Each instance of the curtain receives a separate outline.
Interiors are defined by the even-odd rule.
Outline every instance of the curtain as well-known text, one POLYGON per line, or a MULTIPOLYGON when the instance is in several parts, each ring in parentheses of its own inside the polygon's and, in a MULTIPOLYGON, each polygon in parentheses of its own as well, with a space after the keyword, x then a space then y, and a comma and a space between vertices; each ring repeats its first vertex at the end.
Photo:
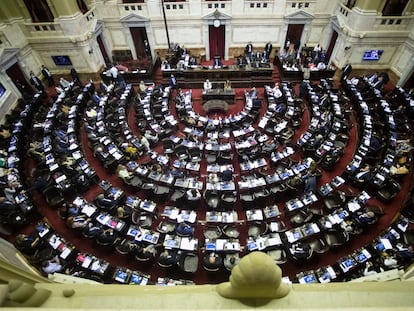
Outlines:
POLYGON ((210 59, 211 59, 215 56, 219 55, 222 59, 224 58, 225 34, 225 26, 223 25, 218 26, 220 27, 215 27, 211 25, 209 27, 209 35, 210 55, 210 59))

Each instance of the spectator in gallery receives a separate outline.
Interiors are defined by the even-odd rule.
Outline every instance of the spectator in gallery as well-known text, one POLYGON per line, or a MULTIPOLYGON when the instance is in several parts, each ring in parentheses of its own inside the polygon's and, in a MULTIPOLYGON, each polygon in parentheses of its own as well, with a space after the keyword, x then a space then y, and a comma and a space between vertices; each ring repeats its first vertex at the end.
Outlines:
POLYGON ((51 73, 49 69, 43 65, 41 65, 41 69, 42 75, 46 78, 48 82, 48 86, 54 86, 55 84, 52 73, 51 73))
POLYGON ((203 85, 204 90, 208 91, 212 89, 212 83, 208 80, 210 79, 206 79, 206 80, 203 85))
POLYGON ((44 92, 44 86, 40 79, 35 75, 33 71, 30 71, 30 83, 35 87, 38 92, 44 92))

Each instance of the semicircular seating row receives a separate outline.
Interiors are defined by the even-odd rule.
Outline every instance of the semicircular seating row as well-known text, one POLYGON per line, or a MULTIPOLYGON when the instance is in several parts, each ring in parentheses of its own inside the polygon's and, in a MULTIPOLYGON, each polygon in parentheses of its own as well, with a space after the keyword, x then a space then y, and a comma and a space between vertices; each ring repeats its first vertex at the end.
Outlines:
MULTIPOLYGON (((352 233, 357 234, 369 228, 369 224, 375 223, 381 212, 377 210, 371 222, 364 223, 359 216, 374 208, 366 202, 382 188, 382 182, 398 183, 388 175, 384 175, 394 162, 393 156, 402 154, 393 143, 397 138, 389 136, 389 144, 380 167, 375 169, 378 187, 364 189, 366 183, 354 183, 363 191, 346 196, 340 189, 346 183, 356 180, 359 155, 364 161, 369 149, 369 139, 372 134, 372 116, 362 100, 357 101, 357 109, 364 122, 361 130, 362 138, 353 161, 348 165, 345 176, 336 176, 311 193, 303 193, 301 176, 306 175, 313 162, 321 163, 324 169, 331 169, 342 157, 348 140, 349 112, 345 112, 340 102, 343 98, 335 93, 326 80, 316 86, 308 84, 308 100, 312 113, 309 127, 294 145, 291 140, 302 116, 301 103, 293 98, 291 86, 283 82, 284 101, 274 98, 270 87, 265 87, 267 108, 261 116, 246 92, 245 109, 237 115, 218 119, 209 119, 194 112, 190 92, 175 97, 177 121, 169 106, 169 88, 160 89, 151 84, 146 95, 136 97, 132 86, 119 90, 110 90, 100 103, 94 103, 88 100, 93 89, 93 84, 87 85, 74 103, 69 103, 68 120, 58 117, 65 106, 65 95, 61 96, 44 115, 44 119, 34 123, 33 129, 41 129, 37 134, 39 159, 52 173, 53 187, 58 193, 49 194, 44 191, 51 205, 60 205, 64 198, 71 197, 70 204, 77 207, 85 236, 98 238, 87 233, 96 225, 102 229, 110 228, 117 238, 112 240, 110 246, 144 261, 156 258, 160 266, 171 265, 164 260, 165 251, 179 263, 183 254, 196 254, 201 248, 206 254, 202 264, 207 271, 215 270, 225 262, 231 270, 230 257, 243 251, 261 250, 269 252, 279 264, 290 258, 297 260, 308 260, 315 254, 348 242, 348 226, 353 228, 352 233), (93 182, 98 182, 95 172, 87 162, 78 139, 79 117, 81 109, 86 110, 84 126, 95 155, 112 172, 119 173, 119 163, 127 168, 127 174, 122 176, 126 185, 140 191, 138 195, 125 194, 124 190, 105 182, 99 182, 103 194, 91 203, 81 196, 93 182), (129 128, 127 112, 131 98, 134 102, 140 134, 149 129, 152 136, 161 137, 163 152, 156 152, 157 144, 148 145, 129 128), (234 167, 234 159, 225 159, 217 165, 212 161, 204 176, 200 176, 200 162, 215 156, 219 159, 222 154, 232 154, 235 149, 241 167, 234 167), (240 243, 235 233, 241 222, 249 224, 246 243, 240 243), (208 224, 204 242, 194 237, 194 229, 199 224, 208 224), (203 195, 192 200, 186 196, 189 189, 204 190, 203 195), (241 220, 235 206, 239 200, 246 215, 241 220), (300 150, 306 157, 294 162, 291 157, 300 150), (69 174, 68 160, 76 163, 75 174, 69 174), (200 218, 200 211, 194 208, 201 203, 206 209, 204 218, 200 218), (278 198, 289 191, 289 200, 283 203, 278 198), (153 222, 157 217, 163 218, 154 231, 153 222), (210 258, 213 252, 221 254, 215 261, 210 258), (233 175, 228 178, 223 174, 228 168, 233 175), (175 202, 178 206, 164 206, 164 202, 175 202), (182 132, 176 132, 182 121, 185 125, 182 132), (75 189, 79 195, 67 195, 75 189), (68 141, 63 139, 62 133, 68 134, 68 141), (270 203, 262 209, 257 204, 270 203), (119 205, 123 208, 123 216, 119 211, 119 205), (181 202, 185 208, 179 209, 181 202), (322 96, 328 94, 329 100, 322 96)), ((394 135, 392 113, 388 113, 389 106, 381 102, 390 135, 394 135)), ((358 90, 348 84, 349 94, 358 98, 358 90)), ((127 273, 131 279, 131 271, 126 268, 127 273)), ((339 269, 335 275, 346 272, 339 269)))

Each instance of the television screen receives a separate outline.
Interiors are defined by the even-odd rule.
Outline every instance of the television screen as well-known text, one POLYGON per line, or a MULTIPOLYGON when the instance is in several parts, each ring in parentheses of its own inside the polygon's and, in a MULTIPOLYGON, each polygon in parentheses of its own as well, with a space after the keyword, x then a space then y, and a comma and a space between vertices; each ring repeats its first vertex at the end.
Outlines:
POLYGON ((72 63, 69 57, 70 56, 64 55, 59 55, 57 56, 52 56, 52 58, 54 62, 57 66, 68 66, 72 65, 72 63))
POLYGON ((379 60, 383 52, 383 50, 366 50, 364 54, 362 60, 379 60))
POLYGON ((2 84, 0 82, 0 96, 1 98, 4 94, 6 90, 2 84))

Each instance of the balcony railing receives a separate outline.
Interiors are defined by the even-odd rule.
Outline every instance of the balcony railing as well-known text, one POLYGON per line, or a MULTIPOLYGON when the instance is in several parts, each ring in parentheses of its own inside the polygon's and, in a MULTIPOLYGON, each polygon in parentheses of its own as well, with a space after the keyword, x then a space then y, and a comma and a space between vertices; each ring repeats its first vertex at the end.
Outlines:
POLYGON ((409 31, 412 29, 414 22, 414 17, 410 16, 380 16, 382 17, 377 17, 375 22, 374 29, 375 30, 379 31, 392 30, 405 30, 409 31))
POLYGON ((24 23, 25 30, 27 34, 27 37, 45 37, 60 36, 64 35, 64 33, 61 27, 60 23, 52 22, 44 22, 40 23, 24 23))

